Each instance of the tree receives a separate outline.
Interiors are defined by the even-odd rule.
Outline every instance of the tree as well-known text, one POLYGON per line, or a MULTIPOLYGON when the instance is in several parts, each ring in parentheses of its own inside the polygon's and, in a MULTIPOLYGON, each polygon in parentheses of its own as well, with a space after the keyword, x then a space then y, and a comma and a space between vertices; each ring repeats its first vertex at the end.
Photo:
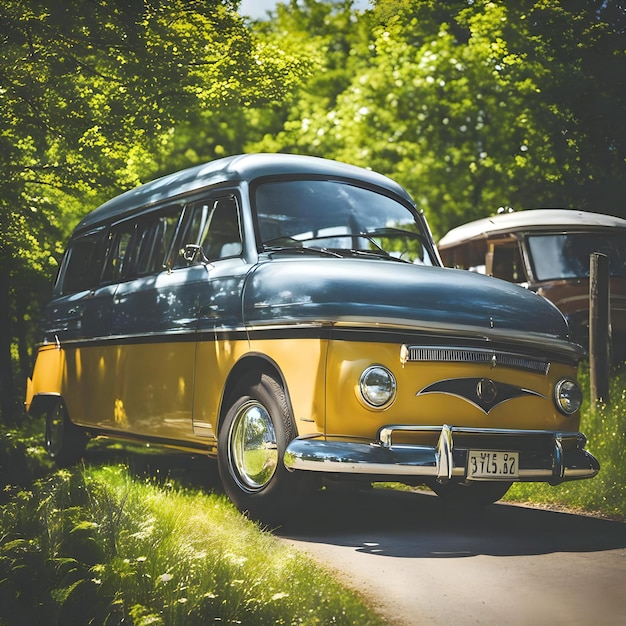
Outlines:
POLYGON ((626 55, 623 44, 624 24, 620 1, 589 1, 521 0, 502 2, 454 0, 445 3, 433 0, 379 0, 367 20, 369 31, 351 30, 362 35, 345 55, 350 83, 319 103, 317 79, 303 88, 280 133, 264 140, 261 146, 314 153, 370 167, 396 178, 410 191, 438 234, 464 221, 492 214, 501 204, 519 208, 562 206, 625 215, 622 199, 626 190, 626 132, 622 121, 626 112, 626 55))
POLYGON ((3 174, 0 184, 0 414, 8 422, 16 404, 13 370, 17 351, 26 349, 28 328, 21 322, 37 315, 38 291, 53 275, 65 236, 78 217, 114 192, 134 186, 163 167, 162 154, 178 121, 199 113, 279 98, 307 70, 296 57, 280 53, 252 36, 249 29, 235 11, 238 0, 176 0, 166 3, 150 0, 109 1, 5 0, 0 7, 1 86, 0 93, 0 162, 3 174), (23 293, 27 283, 36 293, 23 293))
POLYGON ((354 12, 352 0, 338 0, 334 2, 320 2, 316 0, 292 1, 288 4, 279 4, 271 20, 257 24, 255 31, 266 40, 279 42, 290 49, 299 50, 305 57, 311 69, 310 78, 301 88, 297 89, 276 107, 270 110, 266 107, 256 108, 248 112, 248 119, 253 120, 256 128, 262 129, 261 138, 256 138, 246 145, 249 150, 300 152, 333 158, 337 147, 337 139, 324 134, 336 111, 337 99, 349 88, 355 75, 368 61, 370 52, 368 47, 371 42, 369 11, 359 15, 354 12))

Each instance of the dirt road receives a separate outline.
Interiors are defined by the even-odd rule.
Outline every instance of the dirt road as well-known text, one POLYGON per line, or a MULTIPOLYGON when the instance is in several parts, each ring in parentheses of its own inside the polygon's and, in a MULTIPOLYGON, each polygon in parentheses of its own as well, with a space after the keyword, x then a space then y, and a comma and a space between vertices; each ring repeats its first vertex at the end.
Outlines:
POLYGON ((322 492, 293 523, 278 530, 276 534, 292 545, 310 554, 348 584, 364 593, 391 626, 480 624, 489 625, 600 625, 626 624, 626 524, 577 515, 541 510, 506 504, 496 504, 474 514, 463 514, 446 508, 434 495, 374 489, 356 494, 322 492))

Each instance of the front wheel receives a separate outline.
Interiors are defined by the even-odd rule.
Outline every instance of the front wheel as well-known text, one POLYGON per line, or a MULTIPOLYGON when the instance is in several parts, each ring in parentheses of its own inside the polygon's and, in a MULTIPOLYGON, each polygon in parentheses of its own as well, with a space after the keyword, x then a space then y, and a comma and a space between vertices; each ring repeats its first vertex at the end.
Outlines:
POLYGON ((445 502, 456 507, 474 509, 481 508, 494 503, 503 497, 511 486, 512 482, 500 481, 492 482, 468 482, 464 483, 450 482, 443 484, 436 482, 430 485, 431 489, 445 502))
POLYGON ((252 516, 264 520, 279 519, 282 512, 291 507, 297 494, 298 476, 289 472, 282 463, 286 447, 296 434, 290 409, 282 386, 271 375, 263 374, 259 379, 242 383, 232 396, 232 401, 221 425, 218 436, 218 466, 221 480, 227 495, 240 510, 249 512, 252 516))
POLYGON ((85 432, 70 421, 63 401, 58 398, 48 409, 46 413, 45 436, 45 448, 49 456, 61 467, 67 467, 77 462, 83 456, 87 442, 87 436, 85 432))

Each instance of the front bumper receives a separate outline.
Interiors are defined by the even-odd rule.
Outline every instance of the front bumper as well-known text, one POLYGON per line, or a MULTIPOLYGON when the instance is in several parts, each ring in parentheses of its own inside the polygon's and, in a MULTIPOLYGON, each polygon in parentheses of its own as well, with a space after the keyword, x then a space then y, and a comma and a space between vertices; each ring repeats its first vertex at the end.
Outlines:
POLYGON ((397 477, 423 477, 445 482, 452 479, 466 480, 468 451, 472 449, 519 452, 519 471, 516 481, 539 481, 556 484, 569 480, 591 478, 598 473, 600 466, 596 458, 584 449, 586 438, 582 433, 507 429, 494 429, 442 426, 387 425, 379 430, 377 440, 371 443, 317 438, 295 438, 287 447, 284 458, 285 466, 290 470, 301 470, 334 473, 397 477), (431 434, 439 437, 436 445, 392 444, 394 432, 431 434))

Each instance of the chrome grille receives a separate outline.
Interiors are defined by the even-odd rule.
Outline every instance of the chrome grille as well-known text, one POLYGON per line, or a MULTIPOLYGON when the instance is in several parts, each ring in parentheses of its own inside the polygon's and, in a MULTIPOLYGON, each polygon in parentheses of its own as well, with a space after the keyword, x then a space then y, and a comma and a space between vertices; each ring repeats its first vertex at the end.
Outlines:
POLYGON ((550 363, 544 360, 508 352, 475 348, 434 347, 414 346, 403 346, 401 353, 401 359, 406 362, 439 362, 462 363, 490 364, 494 367, 502 366, 540 373, 545 375, 549 372, 550 363))

